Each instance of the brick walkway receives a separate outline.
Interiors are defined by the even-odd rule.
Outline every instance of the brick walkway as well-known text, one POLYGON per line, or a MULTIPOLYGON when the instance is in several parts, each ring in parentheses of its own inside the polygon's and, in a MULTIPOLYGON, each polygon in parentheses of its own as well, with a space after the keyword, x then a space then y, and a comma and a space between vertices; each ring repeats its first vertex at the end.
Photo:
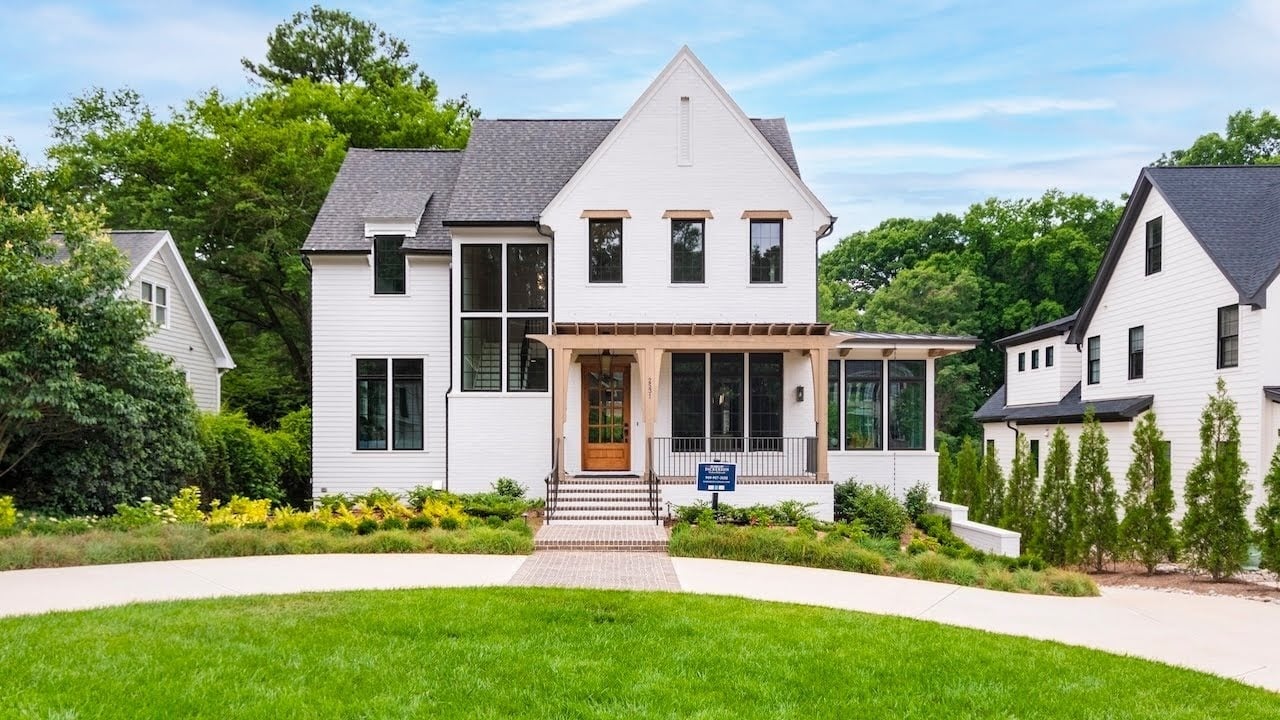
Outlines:
POLYGON ((664 554, 649 552, 577 552, 555 551, 551 552, 536 552, 526 560, 508 584, 514 585, 637 590, 656 590, 679 591, 680 585, 670 558, 664 554))
POLYGON ((633 552, 667 552, 668 534, 666 528, 655 525, 587 524, 553 524, 541 526, 535 537, 536 550, 624 551, 633 552))

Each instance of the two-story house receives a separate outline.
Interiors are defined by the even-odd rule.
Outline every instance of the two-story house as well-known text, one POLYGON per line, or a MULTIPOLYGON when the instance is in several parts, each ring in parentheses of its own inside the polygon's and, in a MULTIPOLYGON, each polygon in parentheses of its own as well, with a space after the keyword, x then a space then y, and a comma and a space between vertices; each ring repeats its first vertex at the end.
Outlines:
MULTIPOLYGON (((126 258, 129 264, 128 285, 121 293, 144 304, 152 324, 151 332, 142 342, 150 349, 170 358, 183 373, 198 408, 208 412, 219 412, 221 405, 221 380, 224 373, 234 368, 235 364, 170 233, 162 230, 115 230, 108 232, 111 242, 126 258)), ((65 251, 60 249, 54 261, 66 258, 65 251)), ((56 235, 51 239, 61 248, 61 236, 56 235)))
POLYGON ((682 49, 620 120, 479 120, 464 151, 350 150, 303 249, 312 270, 315 494, 433 485, 459 492, 479 491, 505 475, 548 495, 551 520, 653 520, 666 503, 687 503, 699 497, 694 479, 698 462, 734 462, 739 470, 735 505, 795 499, 814 503, 822 518, 832 514, 832 479, 857 478, 899 489, 937 477, 933 438, 933 369, 936 358, 974 346, 972 338, 843 333, 817 321, 817 241, 831 232, 835 219, 801 178, 784 120, 748 118, 688 48, 682 49))
POLYGON ((1028 435, 1034 458, 1047 453, 1050 434, 1060 424, 1076 442, 1085 406, 1093 407, 1109 438, 1110 468, 1120 490, 1131 458, 1132 429, 1139 415, 1153 410, 1169 444, 1174 488, 1180 505, 1184 480, 1199 456, 1199 417, 1220 376, 1240 410, 1241 444, 1255 503, 1262 499, 1261 484, 1280 432, 1280 291, 1274 281, 1280 269, 1280 166, 1242 167, 1150 167, 1141 172, 1094 281, 1078 313, 997 341, 1006 353, 1006 382, 975 415, 1006 467, 1011 461, 1017 432, 1028 435))

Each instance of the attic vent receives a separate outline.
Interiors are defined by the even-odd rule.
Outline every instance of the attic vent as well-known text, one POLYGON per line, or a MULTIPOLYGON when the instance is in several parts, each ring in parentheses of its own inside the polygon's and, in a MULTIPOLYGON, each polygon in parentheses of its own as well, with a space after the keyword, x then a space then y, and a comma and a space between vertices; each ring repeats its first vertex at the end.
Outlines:
POLYGON ((691 134, 691 113, 690 98, 686 96, 680 98, 679 112, 678 165, 685 166, 692 165, 691 134))

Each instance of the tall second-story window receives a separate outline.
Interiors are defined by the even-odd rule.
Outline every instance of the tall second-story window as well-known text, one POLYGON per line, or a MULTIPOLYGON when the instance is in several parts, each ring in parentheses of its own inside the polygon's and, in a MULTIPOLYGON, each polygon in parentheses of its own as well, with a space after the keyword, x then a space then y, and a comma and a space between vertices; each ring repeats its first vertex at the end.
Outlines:
POLYGON ((1017 360, 1018 370, 1020 373, 1026 370, 1026 352, 1019 352, 1017 360))
POLYGON ((1230 305, 1219 308, 1217 312, 1217 368, 1234 368, 1238 365, 1239 333, 1239 305, 1230 305))
POLYGON ((705 283, 704 235, 705 225, 702 219, 671 219, 671 283, 705 283))
POLYGON ((783 279, 783 220, 764 220, 752 219, 750 223, 750 283, 781 283, 783 279))
POLYGON ((1146 223, 1145 248, 1145 274, 1150 275, 1160 272, 1162 268, 1162 217, 1156 217, 1146 223))
POLYGON ((1039 367, 1040 352, 1039 349, 1033 349, 1031 352, 1031 369, 1038 369, 1039 367))
POLYGON ((1054 367, 1054 362, 1055 349, 1053 346, 1049 346, 1045 348, 1045 367, 1054 367))
POLYGON ((1100 381, 1100 336, 1092 336, 1087 339, 1087 378, 1088 384, 1098 384, 1100 381))
POLYGON ((549 354, 545 346, 528 336, 549 332, 549 251, 547 245, 511 243, 505 246, 498 244, 463 244, 460 253, 460 276, 461 390, 468 391, 545 391, 549 388, 549 354))
POLYGON ((1144 378, 1144 326, 1129 328, 1129 357, 1128 376, 1131 380, 1144 378))
POLYGON ((405 275, 405 259, 402 248, 403 236, 375 236, 373 240, 374 288, 375 294, 404 294, 406 290, 405 275))
POLYGON ((588 279, 590 283, 623 283, 623 219, 590 219, 589 224, 589 242, 588 279))

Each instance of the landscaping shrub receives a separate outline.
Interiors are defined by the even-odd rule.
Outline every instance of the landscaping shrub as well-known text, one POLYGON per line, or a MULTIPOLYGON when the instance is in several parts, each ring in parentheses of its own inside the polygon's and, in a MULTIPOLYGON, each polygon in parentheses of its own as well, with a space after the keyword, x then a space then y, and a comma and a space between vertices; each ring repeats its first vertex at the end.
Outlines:
POLYGON ((14 501, 11 496, 0 496, 0 534, 6 533, 12 530, 16 524, 16 509, 14 501))
POLYGON ((493 485, 494 492, 498 495, 513 499, 524 499, 526 492, 526 488, 516 481, 508 477, 500 477, 493 485))
POLYGON ((244 413, 234 412, 201 413, 197 419, 198 435, 205 459, 192 475, 191 481, 200 487, 204 496, 211 499, 222 499, 237 495, 275 500, 283 499, 284 493, 280 481, 281 472, 276 450, 266 432, 250 423, 244 413))
POLYGON ((431 518, 427 516, 417 515, 408 520, 407 525, 407 529, 417 531, 428 530, 432 529, 435 525, 431 518))
POLYGON ((438 527, 443 530, 458 530, 461 526, 461 521, 457 518, 451 515, 446 515, 439 518, 438 527))
POLYGON ((280 417, 277 430, 269 434, 280 471, 279 484, 283 491, 285 501, 297 507, 304 507, 308 505, 312 494, 311 475, 312 441, 312 410, 307 406, 280 417))
POLYGON ((874 485, 861 485, 852 479, 835 485, 835 519, 839 521, 859 521, 871 536, 898 538, 901 535, 908 521, 907 511, 899 501, 885 488, 874 485))
POLYGON ((759 504, 748 506, 734 506, 722 502, 714 513, 707 502, 699 500, 690 505, 674 506, 672 510, 673 518, 678 522, 699 523, 705 511, 711 518, 707 523, 716 522, 732 525, 745 525, 766 526, 773 525, 794 526, 805 519, 813 520, 812 509, 817 503, 807 503, 796 500, 785 500, 773 505, 759 504))
POLYGON ((386 531, 395 530, 403 530, 407 529, 407 524, 405 520, 397 516, 391 516, 384 519, 381 524, 381 529, 386 531))
POLYGON ((1219 377, 1215 395, 1211 396, 1202 414, 1200 427, 1201 455, 1187 476, 1184 489, 1186 511, 1182 520, 1183 545, 1190 565, 1197 570, 1208 572, 1214 581, 1226 579, 1241 567, 1247 555, 1251 532, 1245 515, 1250 493, 1245 477, 1247 467, 1240 450, 1240 418, 1236 403, 1227 393, 1224 381, 1219 377))
POLYGON ((905 495, 904 506, 908 517, 912 522, 916 522, 921 516, 928 512, 930 491, 928 487, 925 483, 917 483, 908 489, 905 495))

